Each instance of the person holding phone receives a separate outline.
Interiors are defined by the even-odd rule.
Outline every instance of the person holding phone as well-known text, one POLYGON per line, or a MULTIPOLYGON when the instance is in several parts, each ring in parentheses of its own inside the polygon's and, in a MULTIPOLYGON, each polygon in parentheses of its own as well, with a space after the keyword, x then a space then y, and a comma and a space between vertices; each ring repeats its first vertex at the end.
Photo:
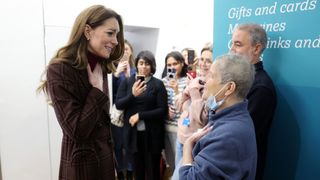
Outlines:
MULTIPOLYGON (((128 180, 133 180, 133 158, 130 154, 126 153, 126 149, 124 141, 124 128, 112 123, 111 128, 113 136, 115 153, 115 157, 117 161, 116 166, 117 176, 118 180, 124 180, 126 176, 128 180)), ((136 71, 134 65, 134 61, 133 48, 129 41, 125 39, 124 42, 124 55, 119 62, 117 66, 116 70, 113 74, 112 79, 112 86, 113 104, 115 104, 117 92, 121 82, 124 81, 132 75, 134 75, 136 71)))
POLYGON ((137 71, 137 75, 129 77, 129 78, 121 83, 117 93, 116 102, 116 107, 119 109, 124 110, 124 124, 127 153, 131 153, 134 157, 135 179, 151 179, 156 180, 160 179, 160 162, 161 152, 164 147, 164 120, 168 113, 167 94, 165 87, 161 80, 160 80, 152 76, 156 70, 156 62, 153 54, 149 51, 141 51, 135 59, 135 64, 137 71))
POLYGON ((183 48, 181 51, 182 56, 184 57, 185 63, 186 64, 188 65, 193 64, 196 62, 195 59, 196 61, 195 57, 198 55, 196 54, 194 49, 190 48, 183 48), (193 62, 194 63, 189 63, 189 59, 190 59, 192 58, 188 58, 190 57, 189 56, 190 51, 193 51, 194 52, 194 59, 192 59, 193 62))
POLYGON ((162 80, 166 88, 168 96, 168 102, 169 108, 168 113, 169 111, 168 117, 165 122, 165 131, 166 129, 165 138, 165 154, 166 160, 173 173, 175 166, 175 147, 177 135, 177 121, 181 114, 177 109, 175 102, 175 98, 184 90, 187 84, 187 66, 181 53, 177 51, 174 51, 167 54, 165 58, 165 63, 166 65, 164 69, 166 77, 165 76, 162 80), (174 76, 169 76, 174 72, 175 72, 174 76), (169 68, 172 72, 168 72, 169 68))
POLYGON ((188 73, 191 77, 192 75, 192 78, 196 78, 197 74, 197 65, 198 61, 195 57, 195 51, 193 50, 189 50, 187 51, 188 55, 187 57, 188 61, 188 73))
POLYGON ((179 163, 182 157, 183 151, 183 147, 186 140, 189 137, 199 129, 204 127, 208 121, 208 112, 205 106, 205 101, 202 97, 204 85, 205 75, 209 74, 210 67, 213 62, 212 55, 212 46, 207 46, 202 48, 200 57, 198 62, 199 64, 199 73, 197 73, 198 77, 195 78, 188 74, 189 79, 188 84, 184 90, 177 98, 176 105, 179 111, 181 111, 181 115, 178 121, 177 137, 176 146, 176 154, 175 158, 176 168, 173 175, 173 179, 178 179, 178 175, 179 169, 180 164, 179 163))
POLYGON ((91 180, 95 179, 106 180, 115 180, 115 172, 113 154, 113 147, 111 135, 109 110, 110 104, 108 93, 108 82, 107 73, 115 70, 114 62, 120 60, 124 52, 123 26, 121 16, 114 11, 101 5, 93 5, 82 11, 77 17, 72 28, 69 40, 65 46, 61 47, 50 61, 45 73, 46 79, 37 90, 42 90, 48 95, 63 133, 59 174, 59 180, 73 179, 82 180, 91 180))

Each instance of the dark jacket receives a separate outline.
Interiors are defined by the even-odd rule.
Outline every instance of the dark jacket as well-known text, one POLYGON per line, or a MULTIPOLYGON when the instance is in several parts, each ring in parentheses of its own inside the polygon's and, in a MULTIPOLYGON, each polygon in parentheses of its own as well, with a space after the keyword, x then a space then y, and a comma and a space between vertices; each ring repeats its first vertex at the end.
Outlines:
POLYGON ((133 153, 137 152, 137 131, 136 124, 133 128, 129 123, 129 118, 133 115, 138 112, 140 120, 144 120, 146 128, 145 133, 147 146, 149 152, 156 153, 160 153, 164 146, 164 120, 167 114, 168 107, 167 102, 167 94, 166 90, 162 81, 156 78, 152 77, 147 83, 147 88, 145 92, 138 97, 134 97, 132 93, 132 87, 135 81, 135 74, 128 79, 124 81, 122 81, 118 90, 116 100, 116 108, 124 110, 124 125, 126 134, 125 136, 127 141, 126 144, 129 150, 133 153))
POLYGON ((194 160, 191 165, 182 166, 179 170, 179 179, 188 180, 214 180, 218 179, 231 180, 254 180, 256 168, 257 156, 254 127, 250 116, 247 110, 247 102, 245 101, 224 109, 214 115, 210 115, 208 123, 212 126, 212 130, 198 141, 194 147, 192 153, 194 160))
POLYGON ((257 143, 258 156, 257 173, 256 179, 262 179, 263 175, 263 172, 266 162, 267 151, 268 137, 274 115, 275 110, 277 101, 275 88, 271 79, 267 73, 263 68, 262 62, 260 61, 254 65, 256 72, 254 82, 247 96, 249 102, 248 107, 251 117, 254 123, 257 143))
MULTIPOLYGON (((114 77, 116 76, 112 75, 112 95, 113 104, 115 104, 117 92, 121 82, 126 79, 125 75, 122 71, 122 73, 120 73, 119 77, 114 77)), ((136 72, 135 68, 131 68, 130 71, 130 76, 134 75, 136 72)))
POLYGON ((110 128, 109 105, 108 89, 107 74, 104 75, 104 85, 103 83, 104 93, 93 87, 89 83, 86 69, 82 70, 78 70, 65 63, 57 63, 49 65, 47 73, 48 90, 56 115, 58 121, 62 129, 63 134, 61 154, 59 180, 110 180, 115 179, 113 154, 110 128))

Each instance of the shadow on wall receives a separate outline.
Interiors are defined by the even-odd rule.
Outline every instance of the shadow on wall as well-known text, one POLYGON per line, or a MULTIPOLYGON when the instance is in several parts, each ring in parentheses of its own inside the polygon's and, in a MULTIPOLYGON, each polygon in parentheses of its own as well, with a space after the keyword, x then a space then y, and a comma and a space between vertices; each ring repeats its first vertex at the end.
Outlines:
POLYGON ((267 163, 264 176, 264 179, 269 180, 282 180, 286 179, 291 180, 295 179, 299 156, 300 150, 301 140, 300 129, 298 124, 297 119, 294 114, 294 110, 285 97, 295 97, 292 91, 290 93, 290 87, 277 87, 277 94, 278 102, 277 107, 269 136, 268 153, 267 163))
MULTIPOLYGON (((295 94, 291 86, 280 84, 286 84, 286 82, 283 78, 283 74, 286 66, 281 49, 272 47, 267 49, 264 54, 264 64, 265 68, 270 75, 276 87, 277 99, 277 105, 269 136, 267 162, 264 177, 265 180, 291 180, 295 179, 298 165, 301 143, 301 134, 298 120, 295 114, 296 112, 292 103, 300 100, 296 99, 291 98, 297 98, 297 94, 295 94)), ((269 33, 268 35, 271 39, 275 39, 278 35, 274 33, 269 33)))

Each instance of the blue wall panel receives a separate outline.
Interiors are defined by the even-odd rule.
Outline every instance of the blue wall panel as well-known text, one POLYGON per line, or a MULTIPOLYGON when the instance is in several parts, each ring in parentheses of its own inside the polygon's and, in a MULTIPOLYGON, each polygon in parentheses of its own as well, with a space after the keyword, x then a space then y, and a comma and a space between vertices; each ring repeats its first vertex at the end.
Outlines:
POLYGON ((263 55, 263 59, 265 68, 272 78, 276 87, 278 99, 278 103, 269 138, 268 160, 266 170, 265 179, 320 179, 320 66, 320 1, 314 0, 306 0, 296 1, 284 0, 280 1, 270 0, 261 1, 237 0, 231 0, 227 1, 214 1, 214 58, 229 51, 228 44, 231 38, 232 28, 238 23, 244 23, 253 22, 264 25, 271 24, 274 29, 267 31, 269 39, 269 44, 263 55), (264 9, 268 9, 264 15, 258 15, 256 10, 264 9), (293 12, 280 13, 281 9, 287 8, 293 12), (309 47, 308 41, 311 42, 309 47))

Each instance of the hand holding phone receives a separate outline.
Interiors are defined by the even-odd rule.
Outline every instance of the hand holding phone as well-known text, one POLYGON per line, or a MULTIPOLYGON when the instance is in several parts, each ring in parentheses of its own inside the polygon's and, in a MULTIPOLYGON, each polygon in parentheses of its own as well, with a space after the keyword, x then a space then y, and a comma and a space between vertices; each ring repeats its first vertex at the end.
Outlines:
POLYGON ((134 97, 136 97, 140 95, 145 91, 147 86, 145 82, 144 83, 145 79, 145 76, 143 75, 136 75, 136 82, 133 84, 132 89, 132 93, 134 97))
POLYGON ((193 79, 196 78, 196 71, 194 70, 194 66, 193 65, 189 65, 188 68, 188 72, 187 73, 191 76, 192 76, 193 79))

